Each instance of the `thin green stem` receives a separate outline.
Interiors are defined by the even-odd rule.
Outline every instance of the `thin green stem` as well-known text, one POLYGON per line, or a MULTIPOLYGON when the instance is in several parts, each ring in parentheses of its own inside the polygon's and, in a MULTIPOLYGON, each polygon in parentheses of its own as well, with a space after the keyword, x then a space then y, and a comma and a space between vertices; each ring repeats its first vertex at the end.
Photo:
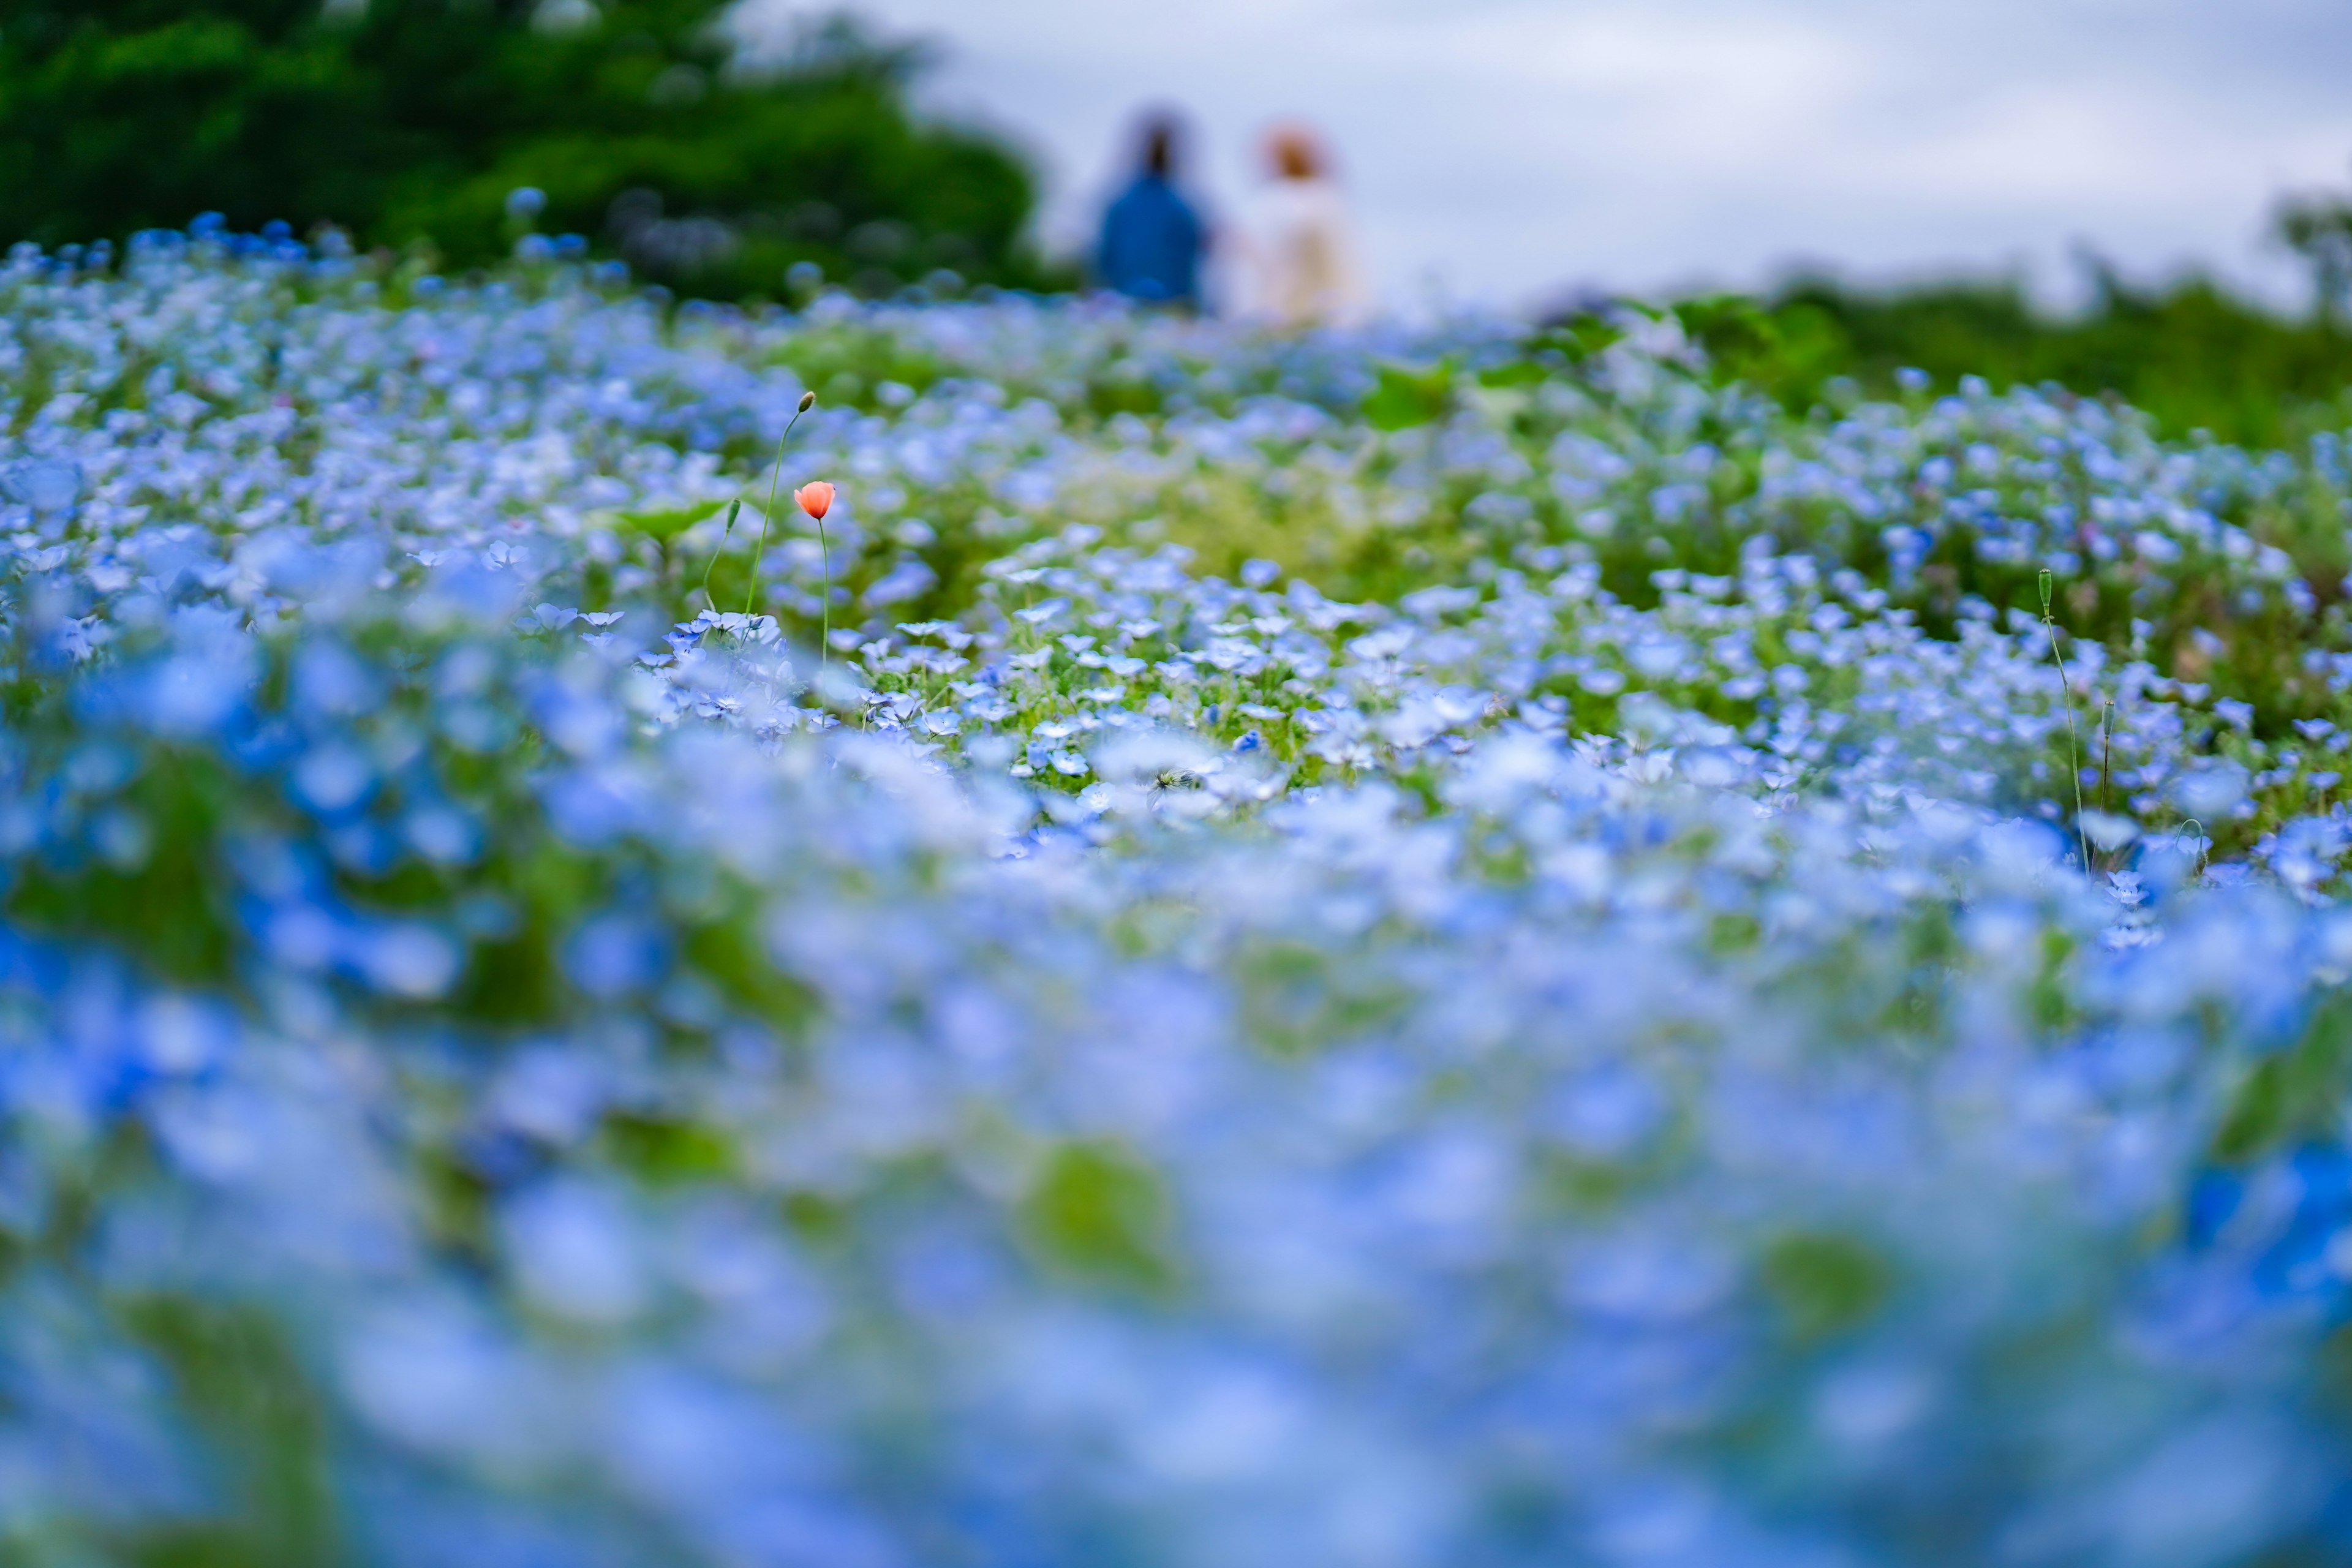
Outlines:
POLYGON ((751 614, 759 586, 761 571, 764 562, 764 551, 769 524, 773 512, 785 446, 793 428, 806 406, 805 401, 788 422, 785 431, 781 435, 763 516, 760 539, 754 558, 744 613, 747 616, 751 614))
POLYGON ((2102 753, 2101 807, 2103 814, 2110 810, 2109 800, 2111 771, 2111 748, 2113 700, 2108 699, 2103 705, 2102 717, 2102 753))
POLYGON ((730 502, 721 542, 706 568, 706 574, 702 587, 706 602, 712 610, 716 609, 715 600, 709 593, 709 581, 717 561, 723 553, 738 518, 742 502, 740 497, 730 502))
POLYGON ((2205 868, 2206 847, 2209 842, 2204 826, 2200 819, 2189 818, 2181 821, 2175 829, 2176 844, 2185 830, 2193 826, 2197 832, 2198 858, 2198 872, 2201 875, 2205 868))
POLYGON ((825 531, 824 520, 821 516, 814 519, 820 537, 822 581, 820 656, 821 667, 829 658, 829 618, 830 598, 829 541, 825 531))
POLYGON ((2052 574, 2046 570, 2039 575, 2043 612, 2042 619, 2062 682, 2062 700, 2065 711, 2069 742, 2070 773, 2076 806, 2078 847, 2086 878, 2094 875, 2085 830, 2082 821, 2084 810, 2077 733, 2073 712, 2071 681, 2059 647, 2052 607, 2052 574))

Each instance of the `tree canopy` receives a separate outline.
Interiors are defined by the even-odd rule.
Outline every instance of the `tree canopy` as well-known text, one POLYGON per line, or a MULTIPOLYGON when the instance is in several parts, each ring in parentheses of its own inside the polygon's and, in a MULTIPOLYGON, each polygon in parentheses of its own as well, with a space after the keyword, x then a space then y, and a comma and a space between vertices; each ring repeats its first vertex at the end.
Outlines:
POLYGON ((540 227, 579 232, 665 281, 708 295, 776 288, 784 267, 804 259, 877 289, 945 266, 976 280, 1026 281, 1031 267, 1023 245, 1034 184, 1019 157, 989 135, 917 119, 905 93, 920 52, 885 45, 844 19, 810 26, 790 58, 764 68, 745 63, 722 25, 726 0, 0 0, 0 239, 60 244, 184 224, 199 211, 218 210, 235 226, 339 224, 370 246, 430 242, 457 266, 488 260, 512 244, 508 194, 521 186, 546 193, 540 227))

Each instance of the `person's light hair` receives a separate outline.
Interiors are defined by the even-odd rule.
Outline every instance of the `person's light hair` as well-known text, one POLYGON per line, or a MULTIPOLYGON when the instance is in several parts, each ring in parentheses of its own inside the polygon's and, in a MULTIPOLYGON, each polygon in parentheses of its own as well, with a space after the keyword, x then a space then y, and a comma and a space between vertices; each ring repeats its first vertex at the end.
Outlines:
POLYGON ((1293 180, 1311 180, 1328 174, 1328 160, 1320 139, 1309 128, 1296 123, 1277 126, 1267 134, 1265 152, 1277 177, 1293 180))

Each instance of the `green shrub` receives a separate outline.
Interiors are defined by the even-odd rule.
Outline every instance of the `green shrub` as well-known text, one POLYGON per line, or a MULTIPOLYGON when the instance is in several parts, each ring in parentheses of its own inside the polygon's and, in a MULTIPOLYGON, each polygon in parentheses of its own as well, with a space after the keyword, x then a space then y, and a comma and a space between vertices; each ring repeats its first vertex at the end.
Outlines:
POLYGON ((1032 176, 1008 148, 977 132, 917 121, 904 93, 920 51, 885 45, 840 19, 808 29, 792 58, 770 69, 748 68, 719 27, 724 0, 621 0, 568 10, 520 0, 382 0, 320 6, 318 0, 0 0, 0 239, 60 244, 184 224, 200 210, 217 210, 242 231, 281 218, 300 229, 334 222, 370 246, 430 243, 451 266, 490 262, 518 237, 507 194, 526 185, 547 193, 539 227, 583 233, 663 282, 706 296, 778 290, 785 267, 806 260, 876 291, 946 267, 971 279, 1025 284, 1039 278, 1022 238, 1034 197, 1032 176))
POLYGON ((2193 278, 2163 289, 2136 289, 2103 270, 2092 309, 2063 319, 2035 309, 2016 282, 1959 282, 1877 292, 1818 279, 1797 282, 1763 303, 1717 298, 1686 301, 1676 311, 1722 370, 1771 393, 1797 411, 1834 394, 1837 377, 1880 395, 1895 389, 1896 371, 1914 367, 1948 391, 1964 375, 1979 375, 1996 388, 2054 384, 2084 395, 2116 395, 2177 437, 2205 429, 2219 439, 2256 447, 2289 447, 2311 429, 2341 424, 2340 398, 2352 381, 2352 333, 2332 316, 2288 319, 2235 296, 2209 279, 2193 278))

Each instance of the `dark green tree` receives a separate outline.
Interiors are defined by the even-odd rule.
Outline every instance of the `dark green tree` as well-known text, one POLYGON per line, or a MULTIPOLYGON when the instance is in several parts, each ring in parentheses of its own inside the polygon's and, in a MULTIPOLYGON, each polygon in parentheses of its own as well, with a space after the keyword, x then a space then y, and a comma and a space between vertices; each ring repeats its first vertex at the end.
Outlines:
POLYGON ((2313 276, 2316 309, 2326 321, 2341 326, 2352 294, 2352 205, 2339 195, 2294 197, 2283 202, 2274 215, 2274 236, 2305 262, 2313 276))
POLYGON ((698 293, 775 289, 784 267, 803 259, 878 287, 944 266, 974 279, 1024 283, 1035 276, 1023 242, 1034 184, 1019 158, 989 136, 915 118, 905 90, 920 52, 882 44, 845 20, 811 27, 789 58, 762 68, 741 61, 721 26, 722 0, 0 0, 0 239, 60 244, 184 224, 200 210, 219 210, 240 229, 283 218, 299 228, 331 221, 372 246, 431 242, 455 266, 492 260, 513 241, 507 193, 526 185, 547 193, 540 227, 581 232, 653 275, 698 293))

